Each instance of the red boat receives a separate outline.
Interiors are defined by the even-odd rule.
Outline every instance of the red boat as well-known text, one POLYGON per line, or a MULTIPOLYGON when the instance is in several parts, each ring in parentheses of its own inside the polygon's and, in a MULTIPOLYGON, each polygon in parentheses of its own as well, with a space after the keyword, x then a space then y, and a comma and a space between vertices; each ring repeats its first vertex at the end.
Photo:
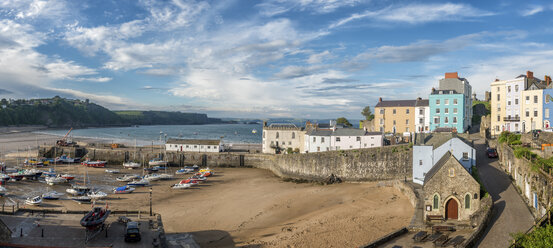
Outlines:
POLYGON ((195 185, 199 184, 199 181, 194 179, 183 179, 185 180, 181 180, 179 184, 190 184, 195 185))
POLYGON ((101 160, 95 161, 90 161, 88 160, 83 162, 80 164, 87 166, 87 167, 104 168, 106 166, 107 162, 108 161, 99 161, 101 160))

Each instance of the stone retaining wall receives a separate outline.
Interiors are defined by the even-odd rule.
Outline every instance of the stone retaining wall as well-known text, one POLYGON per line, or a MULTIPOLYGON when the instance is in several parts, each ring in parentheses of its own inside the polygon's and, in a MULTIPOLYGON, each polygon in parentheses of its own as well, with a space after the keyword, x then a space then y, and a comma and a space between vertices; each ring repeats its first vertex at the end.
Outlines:
POLYGON ((477 241, 481 238, 491 219, 493 208, 493 199, 489 196, 481 199, 480 210, 476 213, 471 218, 472 225, 477 227, 476 229, 467 239, 460 247, 474 247, 477 241))

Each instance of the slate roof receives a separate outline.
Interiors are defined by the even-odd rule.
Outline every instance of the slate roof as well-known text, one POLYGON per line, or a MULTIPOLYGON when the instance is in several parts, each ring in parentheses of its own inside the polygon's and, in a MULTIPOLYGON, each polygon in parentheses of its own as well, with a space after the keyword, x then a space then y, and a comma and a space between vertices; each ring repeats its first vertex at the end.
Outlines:
POLYGON ((311 130, 308 134, 307 132, 307 135, 314 136, 331 136, 332 132, 332 130, 322 130, 315 129, 311 130))
POLYGON ((205 145, 218 145, 220 144, 220 140, 210 140, 190 139, 170 139, 165 143, 168 144, 178 144, 205 145))
POLYGON ((456 158, 448 151, 438 161, 428 172, 425 177, 424 182, 425 185, 443 166, 451 157, 457 162, 458 162, 456 158))
POLYGON ((428 135, 424 134, 418 134, 416 138, 415 145, 418 145, 422 146, 424 145, 429 146, 433 146, 433 149, 436 149, 450 140, 454 138, 457 138, 469 146, 472 147, 472 143, 465 139, 461 137, 455 135, 451 133, 433 133, 428 135))
POLYGON ((290 123, 273 123, 269 125, 269 127, 274 128, 296 128, 298 127, 294 124, 290 123))
POLYGON ((362 129, 350 128, 337 128, 335 131, 329 130, 314 129, 307 133, 307 135, 314 136, 365 136, 382 135, 382 133, 380 132, 366 132, 366 131, 362 129))
POLYGON ((416 104, 417 100, 391 100, 389 101, 379 101, 376 106, 377 107, 414 107, 416 104))
POLYGON ((419 100, 417 101, 415 106, 420 107, 425 106, 429 106, 429 100, 427 99, 421 99, 423 100, 419 100))

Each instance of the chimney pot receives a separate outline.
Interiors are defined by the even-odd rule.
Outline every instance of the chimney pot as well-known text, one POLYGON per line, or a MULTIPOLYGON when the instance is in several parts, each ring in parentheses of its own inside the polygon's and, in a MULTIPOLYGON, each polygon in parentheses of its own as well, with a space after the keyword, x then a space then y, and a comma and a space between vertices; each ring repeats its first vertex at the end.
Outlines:
POLYGON ((379 100, 379 102, 382 102, 382 97, 380 97, 379 100))
POLYGON ((457 80, 458 76, 458 72, 448 72, 450 73, 445 73, 445 77, 446 79, 451 78, 456 78, 457 80))
POLYGON ((527 77, 528 79, 532 79, 534 76, 533 77, 533 72, 531 71, 527 71, 527 77))

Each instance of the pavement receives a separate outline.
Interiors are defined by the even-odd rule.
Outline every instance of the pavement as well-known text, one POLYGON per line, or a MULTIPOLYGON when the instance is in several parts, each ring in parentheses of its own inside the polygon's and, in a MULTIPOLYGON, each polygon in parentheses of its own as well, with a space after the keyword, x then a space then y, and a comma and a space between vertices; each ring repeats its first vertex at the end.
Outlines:
POLYGON ((485 153, 486 147, 484 140, 480 138, 474 142, 477 155, 477 165, 481 180, 487 190, 493 199, 494 205, 490 222, 487 228, 484 232, 483 238, 475 245, 479 247, 508 247, 512 242, 512 238, 510 234, 527 231, 534 223, 534 219, 527 206, 512 184, 508 175, 499 168, 498 160, 488 158, 485 153))
POLYGON ((117 218, 121 215, 110 215, 106 221, 107 227, 99 232, 85 244, 86 234, 85 228, 78 224, 83 214, 47 214, 43 215, 38 213, 33 214, 27 213, 19 213, 14 216, 6 215, 1 215, 0 218, 12 231, 11 244, 28 245, 53 246, 58 247, 153 247, 153 238, 158 236, 154 219, 154 226, 150 226, 149 219, 143 218, 138 220, 138 216, 127 216, 134 221, 138 221, 142 240, 136 243, 126 243, 124 240, 125 229, 125 224, 118 223, 117 218))

